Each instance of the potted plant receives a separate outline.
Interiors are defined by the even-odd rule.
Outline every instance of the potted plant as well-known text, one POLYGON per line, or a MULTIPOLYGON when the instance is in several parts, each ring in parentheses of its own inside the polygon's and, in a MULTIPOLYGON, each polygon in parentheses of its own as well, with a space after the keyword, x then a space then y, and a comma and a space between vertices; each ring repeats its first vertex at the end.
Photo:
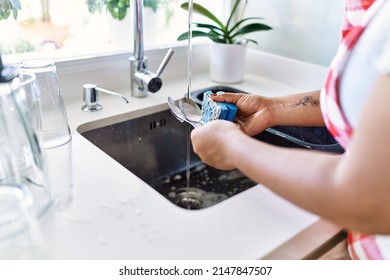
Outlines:
MULTIPOLYGON (((210 47, 210 76, 213 81, 224 83, 237 83, 242 81, 245 70, 245 59, 247 43, 251 42, 257 44, 257 41, 244 37, 249 33, 272 30, 270 26, 261 22, 264 18, 256 17, 252 17, 242 18, 247 4, 249 0, 244 0, 245 2, 241 5, 242 0, 236 0, 233 6, 227 21, 224 23, 220 20, 210 11, 199 4, 193 3, 193 11, 209 19, 212 23, 194 23, 194 28, 192 31, 192 37, 206 37, 210 39, 212 43, 210 47)), ((188 31, 181 34, 176 40, 188 40, 189 36, 188 31)), ((188 11, 190 3, 186 2, 181 5, 182 8, 188 11)))

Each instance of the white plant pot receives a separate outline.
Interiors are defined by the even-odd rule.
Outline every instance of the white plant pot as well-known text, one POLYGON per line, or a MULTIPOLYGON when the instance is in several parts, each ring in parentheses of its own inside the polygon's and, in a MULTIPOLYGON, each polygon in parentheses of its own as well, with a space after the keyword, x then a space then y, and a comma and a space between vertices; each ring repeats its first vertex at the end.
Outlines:
POLYGON ((210 78, 214 81, 220 83, 238 83, 243 81, 245 71, 246 59, 246 45, 232 44, 223 44, 212 42, 210 46, 210 78))

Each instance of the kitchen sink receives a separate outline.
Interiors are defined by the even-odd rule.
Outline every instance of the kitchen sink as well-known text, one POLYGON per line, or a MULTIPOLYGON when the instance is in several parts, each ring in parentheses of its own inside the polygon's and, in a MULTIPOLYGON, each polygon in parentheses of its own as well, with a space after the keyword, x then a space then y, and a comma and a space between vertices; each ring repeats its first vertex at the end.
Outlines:
MULTIPOLYGON (((191 127, 184 123, 180 123, 170 112, 167 104, 163 104, 116 117, 87 123, 78 127, 78 132, 95 145, 145 182, 167 199, 176 205, 186 209, 202 209, 216 204, 256 185, 256 183, 247 178, 239 170, 223 171, 205 165, 194 153, 189 138, 191 127)), ((256 139, 278 146, 297 148, 320 150, 337 153, 344 152, 324 128, 318 127, 275 127, 267 130, 255 136, 256 139)), ((213 87, 192 92, 193 98, 201 102, 203 92, 207 90, 220 91, 238 92, 238 89, 223 87, 213 87)))

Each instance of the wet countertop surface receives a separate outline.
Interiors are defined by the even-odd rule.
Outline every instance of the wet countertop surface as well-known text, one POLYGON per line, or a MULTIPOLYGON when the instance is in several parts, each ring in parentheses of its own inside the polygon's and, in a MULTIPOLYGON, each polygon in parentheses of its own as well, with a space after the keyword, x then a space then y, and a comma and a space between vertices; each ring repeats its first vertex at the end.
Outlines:
MULTIPOLYGON (((187 89, 186 79, 181 78, 165 80, 162 90, 143 99, 130 98, 130 103, 126 104, 115 97, 102 95, 100 100, 104 107, 101 112, 89 113, 81 112, 82 100, 77 99, 67 100, 66 105, 73 136, 73 202, 69 208, 63 211, 51 209, 40 221, 49 259, 262 259, 296 259, 307 258, 320 250, 340 233, 340 229, 332 224, 295 206, 274 194, 264 186, 258 185, 213 206, 202 210, 186 210, 174 205, 133 174, 100 150, 78 133, 77 128, 84 124, 111 123, 126 119, 130 115, 157 105, 166 104, 168 96, 177 99, 182 97, 187 89)), ((232 86, 251 93, 260 93, 268 95, 285 94, 302 90, 282 79, 260 76, 255 73, 248 73, 243 83, 232 86)), ((205 73, 192 76, 192 89, 196 90, 215 85, 205 73)), ((324 71, 321 67, 313 67, 318 70, 318 75, 323 75, 324 71)), ((128 89, 122 89, 122 94, 129 94, 128 89)), ((283 63, 295 63, 289 60, 283 63)), ((312 68, 307 70, 313 74, 312 68)))

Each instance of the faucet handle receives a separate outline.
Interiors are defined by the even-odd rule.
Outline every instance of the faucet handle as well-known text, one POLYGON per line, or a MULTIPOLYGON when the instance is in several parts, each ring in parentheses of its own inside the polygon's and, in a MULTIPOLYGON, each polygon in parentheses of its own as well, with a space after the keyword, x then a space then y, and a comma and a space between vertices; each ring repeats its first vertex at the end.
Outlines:
POLYGON ((148 70, 146 67, 147 58, 143 57, 142 59, 138 59, 134 56, 130 57, 130 61, 131 77, 131 95, 135 97, 146 97, 148 92, 155 93, 161 89, 162 85, 162 80, 159 76, 161 75, 174 52, 172 49, 169 49, 157 70, 156 74, 148 70))
POLYGON ((167 52, 160 65, 156 73, 156 76, 159 77, 161 75, 165 68, 172 56, 174 52, 172 48, 170 48, 167 52))
POLYGON ((146 82, 148 90, 149 91, 153 93, 159 91, 162 86, 162 81, 160 77, 159 76, 161 75, 172 56, 174 52, 172 48, 170 48, 167 52, 160 65, 157 70, 156 74, 151 73, 150 71, 146 71, 142 81, 146 82))

